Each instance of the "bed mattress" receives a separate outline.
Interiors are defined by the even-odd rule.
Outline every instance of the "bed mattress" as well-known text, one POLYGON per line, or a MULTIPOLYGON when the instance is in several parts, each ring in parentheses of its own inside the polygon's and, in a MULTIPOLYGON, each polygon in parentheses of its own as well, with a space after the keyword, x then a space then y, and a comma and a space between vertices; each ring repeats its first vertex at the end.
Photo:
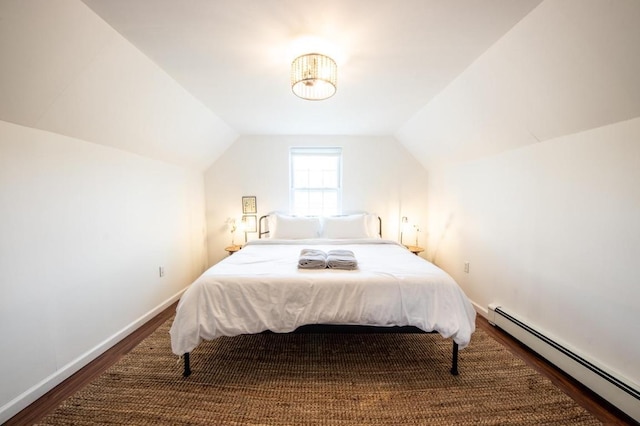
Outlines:
POLYGON ((367 325, 384 327, 397 326, 414 326, 426 332, 436 331, 446 338, 451 338, 462 348, 468 345, 475 328, 475 311, 463 291, 447 273, 424 259, 414 255, 396 242, 382 239, 332 240, 267 240, 250 241, 243 249, 208 269, 185 291, 177 307, 176 316, 170 331, 172 350, 177 356, 190 352, 204 339, 209 340, 222 336, 259 333, 268 330, 275 332, 290 332, 303 325, 314 324, 367 325), (358 265, 356 270, 320 269, 298 269, 298 261, 301 249, 311 247, 326 251, 337 248, 351 250, 355 255, 358 265))

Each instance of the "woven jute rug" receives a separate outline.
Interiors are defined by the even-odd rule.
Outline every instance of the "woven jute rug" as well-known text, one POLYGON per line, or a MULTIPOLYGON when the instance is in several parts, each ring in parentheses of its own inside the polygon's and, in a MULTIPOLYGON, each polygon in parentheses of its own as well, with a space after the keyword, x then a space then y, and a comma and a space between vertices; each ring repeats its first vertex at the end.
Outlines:
POLYGON ((600 424, 593 416, 481 330, 475 332, 469 347, 460 351, 459 376, 450 376, 451 342, 433 334, 268 334, 222 338, 201 344, 192 354, 192 376, 186 379, 181 376, 183 366, 171 352, 168 332, 171 318, 119 362, 41 421, 43 425, 87 425, 91 424, 144 425, 179 425, 202 424, 237 425, 358 425, 511 424, 600 424))

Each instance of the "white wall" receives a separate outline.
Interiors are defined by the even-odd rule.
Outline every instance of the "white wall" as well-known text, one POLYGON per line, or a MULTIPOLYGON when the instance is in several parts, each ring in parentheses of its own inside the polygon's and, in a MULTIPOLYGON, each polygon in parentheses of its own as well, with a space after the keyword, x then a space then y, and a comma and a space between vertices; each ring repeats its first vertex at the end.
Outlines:
POLYGON ((73 370, 90 359, 94 349, 175 296, 202 271, 206 260, 204 241, 204 184, 202 174, 122 151, 47 132, 0 121, 0 336, 0 422, 8 418, 60 379, 60 371, 73 370), (164 265, 166 276, 159 278, 158 267, 164 265))
POLYGON ((473 301, 485 310, 489 303, 496 302, 511 312, 629 381, 640 384, 640 339, 640 287, 638 283, 637 263, 640 256, 640 142, 640 118, 619 123, 468 162, 430 173, 430 229, 429 256, 438 251, 436 262, 453 275, 473 301), (463 261, 470 261, 470 274, 463 273, 463 261))
MULTIPOLYGON (((383 222, 383 237, 398 240, 398 226, 401 215, 408 216, 411 221, 420 224, 426 223, 426 174, 422 166, 392 137, 314 136, 254 136, 239 138, 205 173, 209 263, 213 264, 225 256, 224 247, 230 245, 232 239, 224 222, 231 216, 240 220, 242 214, 241 199, 242 195, 256 195, 259 216, 274 211, 289 211, 288 191, 289 183, 289 148, 295 146, 338 146, 343 148, 343 212, 366 211, 379 214, 383 222)), ((257 234, 249 234, 249 239, 257 238, 257 234)), ((409 234, 410 243, 415 234, 409 234)), ((243 241, 244 237, 238 236, 237 240, 243 241)))
POLYGON ((0 169, 0 419, 0 423, 118 341, 175 298, 202 271, 206 263, 203 170, 234 141, 236 133, 79 0, 0 1, 0 169), (158 267, 164 266, 166 275, 160 279, 158 267))
POLYGON ((639 387, 640 331, 640 288, 634 266, 640 254, 640 192, 637 186, 640 181, 640 57, 637 52, 640 41, 640 2, 633 0, 545 0, 498 41, 403 126, 396 136, 429 172, 429 238, 427 255, 455 277, 472 300, 483 310, 492 301, 601 365, 639 387), (463 273, 463 261, 470 261, 470 274, 463 273))

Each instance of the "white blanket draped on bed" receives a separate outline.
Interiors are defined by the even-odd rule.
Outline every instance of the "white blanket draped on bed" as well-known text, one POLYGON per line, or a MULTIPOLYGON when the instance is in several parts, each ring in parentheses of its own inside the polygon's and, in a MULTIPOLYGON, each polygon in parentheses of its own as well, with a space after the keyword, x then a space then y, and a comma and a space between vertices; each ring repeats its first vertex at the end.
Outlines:
POLYGON ((468 344, 475 327, 475 311, 463 291, 447 273, 392 241, 377 239, 360 240, 261 240, 248 243, 243 249, 213 266, 200 276, 183 295, 178 305, 175 319, 170 331, 173 352, 178 355, 190 352, 204 339, 209 340, 222 336, 258 333, 267 330, 278 332, 290 332, 305 324, 336 324, 390 326, 415 326, 425 331, 436 331, 446 338, 451 337, 462 348, 468 344), (358 270, 315 269, 298 269, 298 259, 301 248, 312 247, 327 251, 333 248, 352 250, 358 262, 358 270))

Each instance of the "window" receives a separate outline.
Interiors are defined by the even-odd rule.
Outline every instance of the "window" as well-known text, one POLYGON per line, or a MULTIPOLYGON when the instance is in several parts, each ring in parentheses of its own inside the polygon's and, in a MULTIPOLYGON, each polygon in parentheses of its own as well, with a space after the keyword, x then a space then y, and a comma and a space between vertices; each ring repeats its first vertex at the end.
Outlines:
POLYGON ((332 215, 339 214, 341 210, 341 203, 342 153, 341 148, 290 148, 290 211, 296 215, 332 215))

